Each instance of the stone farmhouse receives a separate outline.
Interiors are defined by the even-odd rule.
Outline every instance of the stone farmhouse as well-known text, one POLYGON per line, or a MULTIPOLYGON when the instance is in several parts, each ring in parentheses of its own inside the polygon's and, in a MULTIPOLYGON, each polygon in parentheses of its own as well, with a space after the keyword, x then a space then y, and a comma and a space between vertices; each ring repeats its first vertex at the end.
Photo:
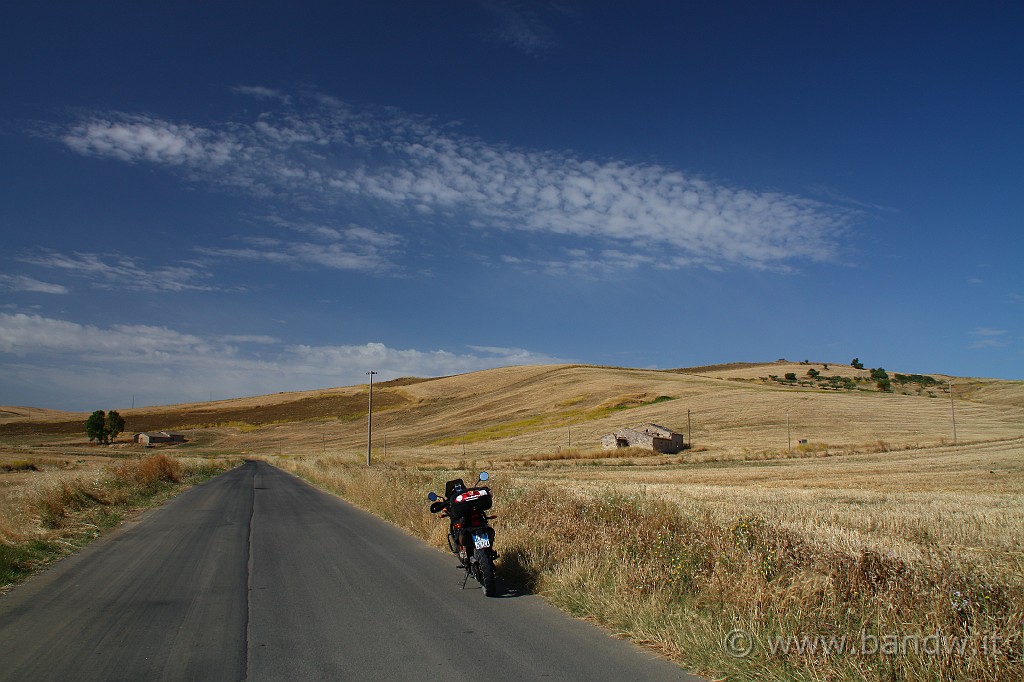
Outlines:
POLYGON ((144 432, 135 434, 134 440, 137 444, 148 445, 159 443, 182 443, 186 441, 184 434, 174 432, 162 431, 160 432, 144 432))
POLYGON ((634 447, 647 449, 664 454, 671 454, 678 453, 686 447, 684 435, 659 425, 651 423, 647 423, 635 428, 623 428, 602 437, 601 442, 604 449, 612 449, 628 447, 634 447))

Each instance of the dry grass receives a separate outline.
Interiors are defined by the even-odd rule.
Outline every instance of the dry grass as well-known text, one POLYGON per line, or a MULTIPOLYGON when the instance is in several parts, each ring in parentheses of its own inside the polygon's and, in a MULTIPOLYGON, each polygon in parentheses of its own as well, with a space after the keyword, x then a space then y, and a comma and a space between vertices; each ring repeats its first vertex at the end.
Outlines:
MULTIPOLYGON (((1024 614, 1024 440, 966 446, 890 451, 819 458, 642 466, 659 458, 636 458, 631 465, 582 466, 576 459, 540 460, 541 469, 494 471, 500 568, 563 608, 651 646, 706 674, 765 679, 1019 680, 1024 672, 1022 625, 1024 614), (850 646, 863 640, 921 642, 938 632, 965 649, 936 656, 927 651, 830 655, 773 651, 781 636, 846 638, 850 646), (738 627, 748 632, 754 647, 747 658, 730 658, 724 645, 726 634, 738 627)), ((368 469, 349 458, 289 458, 284 466, 443 547, 444 527, 426 512, 425 492, 469 471, 390 465, 368 469)))
POLYGON ((208 478, 230 466, 227 462, 204 459, 176 459, 163 454, 115 461, 103 466, 85 462, 86 466, 42 464, 30 474, 4 474, 0 479, 0 589, 17 582, 41 567, 77 548, 120 520, 134 508, 158 502, 186 485, 208 478))

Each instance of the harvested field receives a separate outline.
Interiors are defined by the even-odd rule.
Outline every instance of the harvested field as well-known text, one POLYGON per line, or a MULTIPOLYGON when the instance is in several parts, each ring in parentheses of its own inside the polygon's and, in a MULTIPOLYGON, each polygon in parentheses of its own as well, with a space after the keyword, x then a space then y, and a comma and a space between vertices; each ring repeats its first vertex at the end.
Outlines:
MULTIPOLYGON (((891 449, 951 444, 953 433, 949 396, 939 387, 922 394, 881 393, 866 383, 851 391, 782 385, 768 380, 768 375, 808 370, 807 365, 771 363, 711 368, 703 374, 579 366, 511 367, 425 381, 406 379, 374 385, 376 449, 383 458, 383 438, 387 436, 388 458, 434 460, 448 458, 528 459, 570 447, 583 450, 598 448, 599 438, 615 429, 651 421, 690 434, 701 458, 750 458, 783 456, 807 439, 809 448, 830 453, 872 450, 881 442, 891 449)), ((128 432, 169 429, 187 432, 190 448, 214 452, 224 449, 254 453, 357 454, 365 451, 366 386, 123 411, 128 432)), ((975 442, 1024 436, 1024 382, 955 379, 954 388, 958 441, 975 442)), ((0 435, 13 445, 81 444, 85 415, 64 415, 0 423, 0 435)), ((829 371, 852 375, 868 372, 831 364, 829 371)))

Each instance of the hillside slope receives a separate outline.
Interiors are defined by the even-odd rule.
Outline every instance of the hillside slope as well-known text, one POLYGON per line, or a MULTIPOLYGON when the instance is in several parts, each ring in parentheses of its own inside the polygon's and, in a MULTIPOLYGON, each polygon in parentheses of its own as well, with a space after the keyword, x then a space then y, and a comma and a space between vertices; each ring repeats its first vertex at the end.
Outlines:
MULTIPOLYGON (((953 440, 950 399, 942 386, 902 394, 878 392, 869 380, 852 390, 826 390, 817 386, 783 385, 768 376, 806 375, 808 365, 778 362, 664 371, 571 365, 515 366, 429 380, 398 380, 374 385, 374 449, 381 458, 386 437, 388 458, 487 457, 518 458, 565 448, 597 448, 601 436, 615 429, 651 421, 692 435, 695 448, 716 453, 778 452, 807 439, 810 447, 852 449, 885 446, 937 445, 953 440)), ((225 452, 365 455, 367 386, 351 387, 122 411, 130 431, 169 429, 187 431, 190 449, 225 452)), ((1018 437, 1024 434, 1024 382, 954 379, 954 391, 958 441, 977 441, 1018 437)), ((45 413, 0 423, 0 433, 10 444, 83 443, 83 415, 45 413)), ((846 365, 830 365, 827 373, 855 377, 867 374, 846 365)))

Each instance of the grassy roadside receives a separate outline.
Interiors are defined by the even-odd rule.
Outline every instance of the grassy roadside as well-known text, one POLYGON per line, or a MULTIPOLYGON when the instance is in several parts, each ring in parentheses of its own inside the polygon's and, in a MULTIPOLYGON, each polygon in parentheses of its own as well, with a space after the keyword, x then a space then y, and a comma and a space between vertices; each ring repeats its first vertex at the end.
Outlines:
POLYGON ((188 487, 209 479, 234 465, 226 460, 172 458, 161 453, 138 459, 128 459, 112 463, 91 476, 64 476, 29 487, 14 499, 6 501, 0 509, 0 591, 7 589, 43 567, 81 547, 140 508, 156 506, 188 487))
MULTIPOLYGON (((1024 577, 934 543, 913 559, 862 547, 839 548, 755 513, 732 518, 632 492, 614 482, 599 490, 582 490, 500 471, 491 482, 495 493, 501 571, 572 614, 592 620, 658 650, 694 671, 736 679, 799 680, 1024 680, 1024 577)), ((441 489, 446 478, 469 473, 381 465, 371 469, 327 458, 283 462, 284 467, 405 528, 439 548, 444 546, 444 526, 426 512, 425 492, 441 489)))

